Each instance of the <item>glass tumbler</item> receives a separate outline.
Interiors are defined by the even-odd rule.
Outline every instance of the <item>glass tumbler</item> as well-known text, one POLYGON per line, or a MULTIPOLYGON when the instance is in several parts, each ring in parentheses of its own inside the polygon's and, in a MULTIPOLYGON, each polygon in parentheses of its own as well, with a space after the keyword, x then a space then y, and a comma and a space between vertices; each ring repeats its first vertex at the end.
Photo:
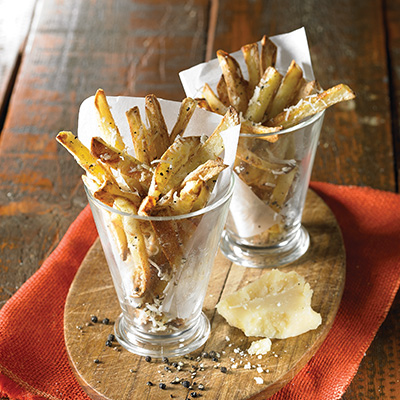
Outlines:
POLYGON ((221 196, 204 208, 192 213, 176 216, 159 216, 149 217, 121 212, 104 204, 93 197, 89 190, 85 188, 122 312, 116 321, 114 329, 116 338, 121 345, 129 351, 139 355, 160 358, 164 356, 175 356, 187 354, 200 347, 207 340, 210 330, 210 324, 202 309, 211 271, 227 215, 235 181, 232 176, 231 183, 221 196))
POLYGON ((282 266, 298 259, 306 252, 310 244, 309 234, 301 223, 302 215, 319 137, 325 113, 321 112, 293 127, 280 131, 276 136, 270 135, 241 134, 234 169, 239 178, 237 182, 221 244, 221 250, 226 257, 237 264, 248 267, 269 268, 282 266))

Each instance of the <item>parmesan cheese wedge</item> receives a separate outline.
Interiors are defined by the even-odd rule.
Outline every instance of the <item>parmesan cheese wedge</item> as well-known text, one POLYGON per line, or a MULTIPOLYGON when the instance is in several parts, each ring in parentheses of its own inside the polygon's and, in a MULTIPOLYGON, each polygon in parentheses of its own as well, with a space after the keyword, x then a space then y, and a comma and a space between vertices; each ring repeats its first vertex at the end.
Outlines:
POLYGON ((294 271, 285 273, 276 269, 265 272, 259 279, 222 299, 216 306, 219 313, 226 319, 229 324, 242 330, 247 336, 284 339, 298 335, 317 328, 321 323, 321 316, 311 308, 311 301, 313 292, 309 284, 305 282, 304 278, 294 271))

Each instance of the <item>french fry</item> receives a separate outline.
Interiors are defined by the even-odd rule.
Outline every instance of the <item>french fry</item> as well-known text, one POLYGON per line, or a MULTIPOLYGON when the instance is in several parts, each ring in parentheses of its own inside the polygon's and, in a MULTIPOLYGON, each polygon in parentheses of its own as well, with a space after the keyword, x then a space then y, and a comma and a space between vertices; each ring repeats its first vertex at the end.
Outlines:
MULTIPOLYGON (((101 185, 102 184, 97 182, 99 181, 94 180, 93 177, 91 177, 87 175, 83 175, 81 176, 83 183, 84 181, 85 186, 89 189, 90 193, 93 193, 99 189, 101 185)), ((106 204, 109 205, 110 201, 106 204)))
POLYGON ((117 126, 112 115, 104 92, 102 89, 98 89, 95 95, 94 104, 95 102, 95 107, 98 113, 98 121, 103 133, 103 138, 109 143, 115 147, 119 150, 124 150, 125 146, 117 126))
POLYGON ((178 196, 173 203, 173 210, 181 214, 187 213, 195 210, 204 207, 208 200, 211 190, 218 176, 227 166, 223 164, 223 160, 219 158, 216 160, 209 160, 200 166, 186 177, 181 186, 182 187, 178 196), (212 180, 211 185, 207 187, 207 182, 212 180))
POLYGON ((175 270, 179 267, 179 262, 182 260, 183 254, 182 250, 183 246, 183 239, 180 235, 179 225, 177 221, 151 221, 152 226, 157 236, 163 252, 170 264, 171 270, 175 270))
POLYGON ((303 73, 300 67, 293 60, 288 68, 287 72, 283 78, 269 109, 267 119, 273 118, 282 110, 289 105, 296 95, 298 91, 300 86, 303 73))
POLYGON ((266 171, 259 168, 253 166, 239 159, 237 159, 235 163, 235 171, 242 180, 249 186, 258 186, 263 189, 275 187, 276 183, 276 177, 272 174, 266 173, 266 171))
MULTIPOLYGON (((126 235, 129 251, 133 259, 133 263, 128 263, 129 268, 131 268, 131 277, 133 285, 133 292, 131 295, 134 297, 142 297, 148 289, 151 283, 152 276, 146 248, 145 240, 140 229, 140 222, 131 216, 122 216, 122 223, 126 235)), ((137 214, 137 208, 132 203, 125 199, 121 198, 116 198, 114 204, 117 209, 125 213, 132 214, 137 214)))
POLYGON ((244 115, 244 119, 258 123, 263 122, 266 111, 272 102, 275 95, 281 82, 282 77, 276 69, 272 67, 268 67, 262 77, 260 81, 256 87, 253 95, 249 102, 248 107, 244 115))
POLYGON ((271 208, 278 213, 282 210, 284 204, 289 191, 292 185, 294 179, 298 169, 298 167, 296 166, 288 172, 280 175, 275 187, 272 192, 269 202, 271 208))
POLYGON ((213 91, 210 86, 206 83, 203 88, 202 93, 206 101, 212 112, 214 112, 218 114, 223 115, 227 112, 227 108, 213 91))
MULTIPOLYGON (((180 258, 182 258, 182 239, 180 236, 177 221, 167 220, 151 220, 150 223, 156 235, 159 244, 165 256, 171 264, 172 270, 180 258)), ((162 207, 158 206, 155 198, 151 196, 147 196, 142 202, 138 211, 138 215, 151 216, 171 216, 171 210, 167 207, 162 207)))
POLYGON ((268 160, 280 160, 279 167, 268 171, 264 171, 264 175, 259 178, 259 183, 253 181, 252 189, 263 201, 267 202, 273 210, 279 213, 285 202, 291 186, 294 180, 298 170, 296 163, 296 147, 295 143, 296 133, 286 133, 283 138, 274 143, 270 143, 255 141, 252 147, 254 154, 263 159, 268 160))
POLYGON ((173 200, 170 205, 172 212, 178 214, 185 214, 190 213, 196 200, 198 199, 202 191, 206 184, 203 180, 199 179, 195 181, 194 180, 187 182, 179 195, 179 196, 173 198, 173 200))
POLYGON ((198 107, 211 112, 212 110, 208 103, 206 99, 202 98, 196 98, 197 105, 198 107))
POLYGON ((125 199, 129 201, 138 208, 141 202, 141 198, 139 194, 134 192, 129 192, 121 190, 115 183, 109 180, 105 180, 99 187, 96 191, 93 192, 93 197, 102 202, 112 207, 114 205, 115 199, 120 197, 125 199))
POLYGON ((302 120, 307 117, 314 115, 339 102, 351 100, 355 98, 355 94, 347 85, 339 84, 318 94, 308 96, 295 105, 290 107, 279 114, 274 118, 268 122, 268 126, 281 126, 284 128, 288 128, 297 124, 302 120))
POLYGON ((278 139, 278 134, 272 134, 281 130, 281 127, 267 127, 259 123, 255 123, 251 121, 243 119, 241 122, 241 133, 244 133, 256 135, 260 135, 259 138, 267 141, 271 143, 275 143, 278 139), (260 136, 262 135, 269 135, 267 136, 260 136))
POLYGON ((221 50, 217 50, 217 55, 224 78, 226 83, 229 100, 230 104, 239 112, 245 112, 247 107, 248 100, 247 91, 247 85, 244 79, 239 65, 235 59, 227 53, 221 50))
POLYGON ((94 137, 91 142, 91 152, 95 157, 114 169, 118 170, 131 191, 138 191, 141 195, 147 193, 152 177, 152 172, 147 165, 141 163, 133 157, 127 154, 125 150, 119 151, 106 143, 102 138, 94 137))
MULTIPOLYGON (((157 204, 161 208, 166 207, 172 210, 173 215, 185 214, 191 211, 195 202, 197 207, 205 200, 206 192, 202 189, 211 178, 215 181, 219 173, 227 167, 223 163, 222 159, 218 158, 215 160, 209 160, 188 174, 179 187, 176 186, 176 182, 169 182, 169 185, 162 187, 166 195, 164 199, 157 203, 156 198, 149 189, 149 195, 142 203, 138 212, 147 215, 154 215, 157 211, 152 211, 153 208, 157 208, 157 204), (203 200, 197 200, 201 193, 203 200)), ((157 176, 156 171, 154 176, 157 176)), ((212 182, 211 187, 214 187, 212 182)), ((158 192, 155 192, 157 197, 158 192)))
POLYGON ((123 225, 121 216, 110 213, 110 228, 116 244, 120 254, 121 260, 126 261, 129 253, 128 242, 125 231, 123 225))
POLYGON ((152 215, 152 210, 156 208, 157 203, 157 199, 155 197, 148 195, 142 201, 139 207, 138 212, 139 215, 148 216, 152 215))
POLYGON ((141 162, 150 165, 152 160, 156 159, 156 151, 154 143, 149 143, 147 139, 148 137, 148 131, 146 127, 143 123, 140 114, 139 108, 136 106, 126 112, 126 116, 128 121, 136 158, 141 162))
POLYGON ((275 65, 277 53, 277 48, 275 44, 274 44, 265 34, 261 40, 260 66, 260 72, 262 76, 263 74, 267 68, 271 66, 274 67, 275 65))
MULTIPOLYGON (((110 212, 104 214, 108 220, 107 225, 110 228, 112 236, 116 245, 118 249, 121 260, 126 261, 129 250, 127 240, 124 229, 123 229, 121 216, 118 214, 114 214, 110 212)), ((112 208, 114 204, 115 195, 104 192, 103 196, 97 197, 95 193, 101 191, 104 184, 101 186, 92 179, 87 176, 83 174, 82 179, 85 185, 96 199, 97 199, 112 208)))
POLYGON ((196 200, 194 201, 192 205, 191 212, 194 212, 199 210, 205 207, 209 199, 210 195, 211 194, 213 185, 212 185, 207 184, 203 185, 198 195, 196 200))
POLYGON ((182 101, 181 105, 177 120, 171 132, 170 137, 170 144, 172 144, 178 136, 182 136, 196 108, 196 101, 191 98, 186 98, 182 101))
POLYGON ((97 160, 75 135, 71 132, 67 131, 63 131, 58 133, 56 140, 66 148, 74 157, 78 164, 90 174, 100 184, 108 179, 113 180, 112 174, 104 166, 100 164, 97 160))
POLYGON ((220 133, 234 126, 239 125, 240 122, 238 114, 234 108, 230 107, 225 115, 217 127, 207 140, 200 146, 198 150, 188 161, 184 167, 179 170, 176 179, 180 182, 193 170, 210 159, 215 159, 220 156, 224 149, 223 140, 220 133))
POLYGON ((106 205, 110 207, 112 207, 114 203, 114 196, 101 189, 101 188, 104 183, 100 184, 99 184, 92 179, 88 176, 86 175, 82 175, 82 180, 93 196, 94 197, 106 205), (94 196, 94 192, 95 193, 99 191, 101 193, 100 196, 94 196))
POLYGON ((218 157, 214 160, 212 159, 208 160, 203 164, 198 167, 190 173, 187 176, 183 181, 181 186, 183 191, 184 186, 189 182, 194 181, 201 180, 205 182, 216 177, 221 172, 228 166, 224 164, 222 159, 218 157))
POLYGON ((257 168, 265 171, 278 170, 282 169, 282 164, 277 162, 271 162, 260 157, 256 154, 250 150, 248 144, 242 137, 239 141, 237 153, 237 157, 241 160, 257 168))
POLYGON ((241 48, 247 68, 249 74, 248 89, 249 95, 249 99, 253 95, 254 89, 259 82, 262 75, 260 71, 259 52, 258 45, 259 44, 255 43, 245 45, 241 48))
POLYGON ((218 80, 217 88, 216 88, 218 96, 221 102, 227 107, 229 107, 230 103, 229 102, 229 98, 228 94, 227 87, 224 76, 222 74, 219 81, 218 80))
POLYGON ((177 138, 174 142, 161 157, 157 166, 154 172, 150 187, 148 192, 149 196, 157 198, 161 194, 166 194, 174 187, 180 184, 180 179, 178 174, 183 165, 190 159, 200 146, 200 137, 190 137, 186 138, 177 138))
POLYGON ((161 107, 157 98, 153 95, 147 95, 145 98, 145 109, 147 118, 149 125, 147 143, 155 146, 155 159, 159 159, 169 146, 170 145, 170 141, 166 124, 163 116, 161 111, 161 107))
MULTIPOLYGON (((121 216, 118 214, 114 214, 110 212, 104 214, 107 220, 107 224, 110 228, 112 236, 117 247, 121 260, 126 261, 129 252, 127 240, 124 229, 123 229, 121 216)), ((82 175, 82 179, 85 185, 93 195, 101 189, 100 185, 98 184, 86 175, 82 175)), ((110 207, 113 207, 114 203, 115 196, 105 193, 104 198, 93 196, 97 199, 110 207)))
POLYGON ((307 81, 303 78, 301 82, 299 90, 293 100, 291 105, 294 105, 298 103, 301 99, 305 98, 310 95, 318 93, 322 91, 322 89, 319 84, 316 80, 311 81, 307 81))
POLYGON ((146 199, 142 204, 139 211, 151 215, 158 215, 163 208, 168 209, 172 215, 182 215, 198 209, 204 207, 207 202, 213 186, 220 172, 227 167, 219 157, 215 160, 209 160, 198 167, 187 176, 177 190, 171 189, 165 198, 157 204, 153 198, 146 199))

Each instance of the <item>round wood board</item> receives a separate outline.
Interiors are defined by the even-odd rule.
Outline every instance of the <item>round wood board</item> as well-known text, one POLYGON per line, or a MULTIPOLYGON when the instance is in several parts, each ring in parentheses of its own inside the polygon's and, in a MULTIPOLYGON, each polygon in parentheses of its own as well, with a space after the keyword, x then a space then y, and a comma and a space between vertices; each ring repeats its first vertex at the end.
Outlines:
POLYGON ((328 207, 316 193, 309 189, 302 223, 311 235, 311 244, 307 253, 300 260, 279 269, 286 271, 295 270, 304 277, 314 291, 311 307, 322 315, 322 325, 317 329, 293 338, 273 341, 271 351, 261 358, 247 355, 246 351, 254 338, 248 338, 238 329, 230 327, 216 311, 215 306, 221 297, 238 289, 261 276, 266 270, 241 267, 230 262, 221 253, 217 255, 203 309, 212 324, 211 334, 204 347, 187 356, 170 359, 169 362, 183 363, 181 370, 158 359, 147 363, 144 358, 130 353, 114 341, 111 348, 105 345, 108 335, 113 332, 113 324, 120 311, 110 274, 99 241, 94 244, 81 266, 70 289, 65 306, 64 327, 65 340, 71 366, 80 384, 92 399, 124 400, 129 399, 191 399, 194 391, 204 399, 257 400, 266 399, 290 381, 316 352, 329 332, 339 306, 345 282, 345 252, 341 233, 334 216, 328 207), (201 352, 214 350, 220 354, 220 359, 216 362, 209 358, 200 359, 201 352), (180 384, 170 384, 177 377, 189 381, 193 388, 186 388, 180 384), (91 323, 91 315, 97 315, 99 322, 91 323), (264 384, 257 384, 254 377, 261 377, 264 384), (108 325, 102 324, 103 317, 111 320, 108 325), (158 383, 166 383, 166 389, 161 389, 158 383), (227 372, 222 374, 221 367, 227 367, 227 372), (199 384, 204 385, 204 390, 198 390, 199 384), (257 372, 257 365, 264 371, 257 372), (146 385, 149 380, 154 386, 146 385))

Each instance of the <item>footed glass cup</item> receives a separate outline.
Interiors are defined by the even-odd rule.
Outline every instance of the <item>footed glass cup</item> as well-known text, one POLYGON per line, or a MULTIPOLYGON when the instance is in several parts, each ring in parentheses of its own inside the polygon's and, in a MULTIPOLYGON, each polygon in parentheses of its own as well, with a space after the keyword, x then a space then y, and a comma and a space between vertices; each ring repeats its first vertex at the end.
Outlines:
POLYGON ((241 134, 235 165, 235 171, 239 178, 237 182, 221 244, 221 249, 224 255, 233 262, 247 267, 270 268, 287 264, 300 258, 308 250, 310 243, 309 234, 301 223, 302 215, 320 133, 324 117, 324 111, 293 127, 280 131, 276 136, 271 134, 267 135, 241 134))
POLYGON ((233 191, 234 178, 225 193, 202 210, 179 216, 162 216, 148 217, 124 213, 107 206, 93 197, 89 190, 85 188, 122 312, 115 322, 115 336, 119 343, 128 350, 138 355, 156 357, 184 355, 197 349, 207 340, 210 330, 210 324, 202 309, 211 271, 227 215, 233 191))

